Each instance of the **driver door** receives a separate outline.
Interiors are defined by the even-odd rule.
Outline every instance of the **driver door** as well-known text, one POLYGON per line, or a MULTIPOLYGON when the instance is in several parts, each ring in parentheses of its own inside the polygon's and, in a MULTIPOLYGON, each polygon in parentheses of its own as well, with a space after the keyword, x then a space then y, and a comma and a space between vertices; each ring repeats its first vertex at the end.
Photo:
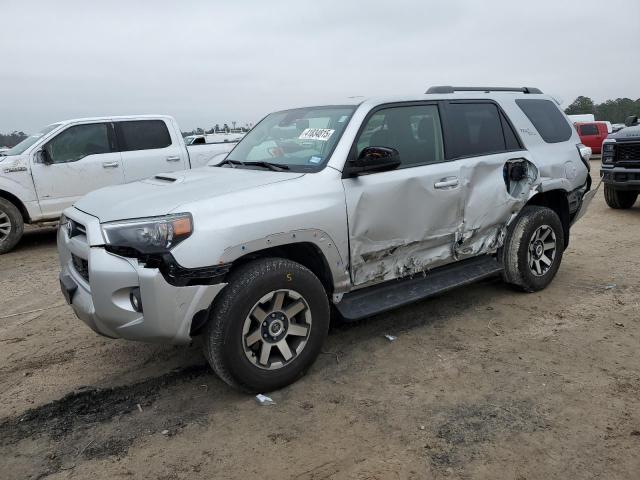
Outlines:
POLYGON ((120 153, 115 147, 112 123, 106 122, 73 125, 59 133, 43 147, 50 162, 49 164, 38 160, 43 156, 33 156, 32 173, 37 194, 42 212, 47 217, 55 217, 82 196, 92 191, 105 186, 123 183, 124 179, 120 153))
POLYGON ((356 156, 367 146, 395 148, 399 153, 401 165, 397 170, 369 174, 342 179, 346 197, 350 245, 350 265, 352 279, 355 285, 367 285, 401 277, 451 262, 454 242, 462 219, 463 198, 459 162, 445 161, 439 110, 437 104, 409 104, 379 109, 369 116, 356 141, 352 154, 356 156))

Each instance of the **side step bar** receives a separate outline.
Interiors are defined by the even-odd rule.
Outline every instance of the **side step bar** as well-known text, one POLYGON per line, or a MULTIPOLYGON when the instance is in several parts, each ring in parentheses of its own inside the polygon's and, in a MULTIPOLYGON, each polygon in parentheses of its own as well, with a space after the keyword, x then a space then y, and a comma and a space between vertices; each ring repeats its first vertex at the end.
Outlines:
POLYGON ((390 281, 345 294, 340 302, 335 305, 345 320, 352 321, 397 308, 447 291, 497 274, 502 271, 502 267, 494 257, 483 256, 457 262, 428 272, 424 276, 420 274, 410 278, 390 281))

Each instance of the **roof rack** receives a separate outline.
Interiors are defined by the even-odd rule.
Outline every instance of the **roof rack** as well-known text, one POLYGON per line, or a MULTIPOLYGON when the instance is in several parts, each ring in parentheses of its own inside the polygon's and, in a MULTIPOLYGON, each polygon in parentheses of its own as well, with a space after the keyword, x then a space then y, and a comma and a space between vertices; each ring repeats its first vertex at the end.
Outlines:
POLYGON ((519 92, 527 94, 543 94, 540 89, 532 87, 465 87, 443 86, 432 86, 424 93, 429 94, 451 94, 460 91, 483 92, 489 93, 490 92, 519 92))

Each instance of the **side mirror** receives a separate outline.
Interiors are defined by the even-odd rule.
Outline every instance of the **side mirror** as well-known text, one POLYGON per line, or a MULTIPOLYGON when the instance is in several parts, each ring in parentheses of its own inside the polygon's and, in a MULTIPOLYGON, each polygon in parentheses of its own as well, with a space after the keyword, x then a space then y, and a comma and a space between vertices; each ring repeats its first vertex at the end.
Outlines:
POLYGON ((363 149, 357 159, 351 160, 347 163, 347 173, 351 176, 356 176, 365 173, 373 173, 393 170, 399 167, 401 163, 399 153, 396 149, 388 147, 379 147, 371 146, 363 149))
POLYGON ((44 148, 36 153, 36 159, 38 163, 41 163, 45 165, 49 165, 53 164, 53 160, 51 158, 48 151, 44 148))
POLYGON ((638 116, 634 115, 630 115, 632 116, 628 116, 625 120, 625 126, 630 127, 638 124, 638 116))

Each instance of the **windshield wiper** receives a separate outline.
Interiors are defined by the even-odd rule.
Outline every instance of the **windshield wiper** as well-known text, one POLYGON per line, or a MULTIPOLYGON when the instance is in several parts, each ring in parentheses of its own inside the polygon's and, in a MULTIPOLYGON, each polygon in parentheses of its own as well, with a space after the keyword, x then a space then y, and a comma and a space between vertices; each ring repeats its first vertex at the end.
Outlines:
POLYGON ((224 164, 229 164, 232 168, 236 168, 236 164, 238 164, 244 166, 245 166, 245 163, 235 160, 225 159, 218 164, 216 166, 220 167, 221 166, 224 164))
POLYGON ((257 161, 253 162, 246 162, 242 165, 255 166, 261 166, 269 169, 273 171, 281 172, 283 171, 290 170, 290 167, 288 165, 273 163, 265 161, 257 161))

